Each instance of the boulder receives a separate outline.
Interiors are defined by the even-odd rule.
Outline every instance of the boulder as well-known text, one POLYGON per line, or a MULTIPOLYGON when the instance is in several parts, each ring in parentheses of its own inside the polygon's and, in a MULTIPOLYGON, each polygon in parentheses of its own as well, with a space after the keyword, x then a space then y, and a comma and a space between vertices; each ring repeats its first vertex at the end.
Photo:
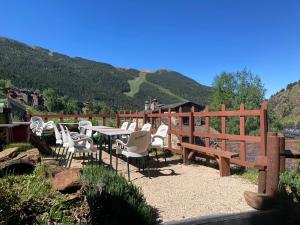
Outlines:
POLYGON ((13 170, 16 172, 20 172, 24 171, 29 167, 34 168, 37 163, 40 162, 41 157, 39 152, 36 148, 23 151, 21 151, 17 148, 11 148, 5 150, 0 153, 0 171, 3 171, 7 169, 13 170))
POLYGON ((263 210, 270 209, 273 207, 274 203, 274 198, 271 197, 266 194, 259 194, 254 192, 246 191, 245 190, 244 195, 245 199, 248 205, 253 208, 259 210, 263 210))
POLYGON ((81 186, 80 177, 80 173, 81 169, 77 168, 70 168, 56 174, 50 181, 54 189, 64 193, 69 193, 76 192, 81 186))
POLYGON ((45 160, 45 159, 42 161, 46 171, 47 176, 49 177, 53 177, 57 174, 65 170, 66 170, 66 168, 59 165, 59 164, 58 160, 56 160, 52 158, 50 159, 45 160))

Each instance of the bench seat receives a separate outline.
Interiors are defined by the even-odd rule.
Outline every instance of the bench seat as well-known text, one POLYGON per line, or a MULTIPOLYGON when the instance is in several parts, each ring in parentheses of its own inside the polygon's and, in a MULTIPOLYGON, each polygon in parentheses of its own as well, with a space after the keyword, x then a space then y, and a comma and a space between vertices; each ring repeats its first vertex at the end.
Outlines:
POLYGON ((181 145, 183 149, 183 156, 184 164, 189 164, 189 154, 192 152, 196 152, 213 157, 219 159, 216 161, 218 161, 220 173, 221 176, 229 176, 230 174, 230 159, 239 156, 239 155, 240 154, 227 151, 218 150, 216 149, 202 146, 188 143, 181 143, 181 145))

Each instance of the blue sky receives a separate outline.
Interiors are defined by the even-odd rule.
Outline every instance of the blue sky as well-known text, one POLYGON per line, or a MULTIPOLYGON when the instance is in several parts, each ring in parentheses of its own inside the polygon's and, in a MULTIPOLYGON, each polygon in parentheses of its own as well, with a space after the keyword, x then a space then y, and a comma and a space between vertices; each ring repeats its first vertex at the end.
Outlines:
POLYGON ((256 74, 260 75, 267 90, 267 97, 283 88, 289 83, 300 80, 300 1, 233 0, 133 0, 81 1, 77 0, 21 1, 12 0, 6 1, 0 0, 0 36, 4 36, 33 45, 41 46, 51 50, 73 56, 77 56, 107 63, 117 66, 151 70, 162 68, 178 71, 203 84, 211 85, 215 76, 224 71, 233 71, 240 70, 246 67, 256 74))

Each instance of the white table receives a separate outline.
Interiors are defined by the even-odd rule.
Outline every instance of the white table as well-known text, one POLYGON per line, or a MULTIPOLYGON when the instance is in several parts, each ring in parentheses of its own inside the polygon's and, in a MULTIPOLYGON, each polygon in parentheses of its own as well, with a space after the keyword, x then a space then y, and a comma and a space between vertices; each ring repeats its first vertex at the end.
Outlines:
POLYGON ((110 168, 112 168, 112 138, 113 136, 124 135, 129 135, 133 132, 131 131, 125 130, 123 129, 110 127, 100 126, 92 126, 88 127, 87 128, 105 135, 108 137, 109 145, 110 161, 110 168))

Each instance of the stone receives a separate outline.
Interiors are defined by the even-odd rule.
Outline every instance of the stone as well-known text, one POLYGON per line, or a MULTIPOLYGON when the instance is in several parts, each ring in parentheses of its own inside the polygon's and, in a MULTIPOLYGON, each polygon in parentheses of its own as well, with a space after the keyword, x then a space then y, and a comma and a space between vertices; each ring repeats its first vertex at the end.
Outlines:
POLYGON ((30 167, 34 168, 39 161, 40 163, 41 157, 39 152, 36 148, 25 150, 27 151, 19 151, 18 148, 10 148, 12 149, 7 149, 2 152, 1 151, 0 160, 0 171, 2 171, 8 169, 12 170, 16 172, 17 171, 22 173, 23 168, 25 172, 28 167, 30 167))
POLYGON ((79 168, 72 168, 64 170, 63 171, 56 174, 50 181, 54 189, 64 193, 69 193, 76 192, 82 186, 80 180, 80 173, 81 169, 79 168))
POLYGON ((274 203, 274 198, 271 197, 266 194, 261 194, 253 192, 247 191, 244 192, 244 197, 248 205, 253 208, 259 210, 263 210, 270 209, 273 207, 274 203))

